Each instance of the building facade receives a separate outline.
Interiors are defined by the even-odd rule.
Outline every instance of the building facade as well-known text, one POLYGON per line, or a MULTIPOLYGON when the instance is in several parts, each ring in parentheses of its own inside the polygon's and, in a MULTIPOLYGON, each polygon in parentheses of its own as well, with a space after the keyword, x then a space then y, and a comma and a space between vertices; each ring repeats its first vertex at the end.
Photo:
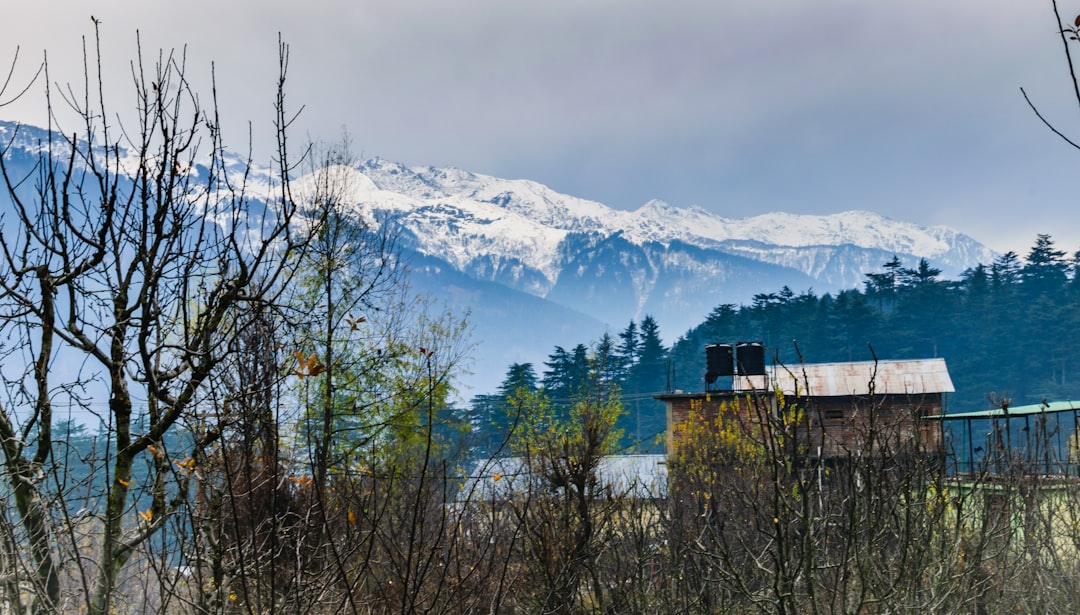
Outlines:
POLYGON ((666 404, 669 451, 677 443, 681 426, 693 418, 713 424, 722 416, 740 421, 750 437, 770 418, 783 413, 794 427, 801 453, 811 457, 834 458, 908 448, 930 452, 940 452, 942 445, 941 422, 924 420, 945 413, 946 395, 955 390, 944 359, 932 359, 806 364, 791 366, 768 366, 757 375, 732 375, 728 379, 714 378, 715 390, 691 393, 677 391, 655 396, 666 404))

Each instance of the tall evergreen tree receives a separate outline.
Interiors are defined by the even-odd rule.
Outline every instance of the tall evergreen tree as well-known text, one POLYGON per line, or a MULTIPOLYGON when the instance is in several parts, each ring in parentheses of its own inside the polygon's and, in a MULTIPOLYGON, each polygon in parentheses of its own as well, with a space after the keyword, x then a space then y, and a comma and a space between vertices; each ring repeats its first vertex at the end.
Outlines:
POLYGON ((864 291, 867 299, 875 303, 882 312, 887 313, 891 311, 895 301, 895 296, 902 266, 898 257, 894 255, 893 259, 883 264, 884 271, 865 274, 864 291))
POLYGON ((921 288, 938 283, 937 277, 941 274, 941 269, 932 267, 927 259, 921 258, 916 268, 906 268, 901 270, 901 275, 902 285, 915 288, 921 288))
POLYGON ((538 389, 538 380, 532 363, 514 363, 509 368, 505 377, 499 387, 497 395, 474 398, 474 413, 479 410, 486 419, 481 440, 490 455, 497 453, 505 444, 525 417, 518 416, 523 405, 521 401, 536 393, 538 389), (482 404, 481 408, 476 408, 477 403, 482 404))
POLYGON ((538 391, 538 378, 531 363, 513 363, 509 368, 496 394, 476 395, 470 402, 470 421, 473 425, 476 433, 476 443, 486 455, 494 455, 499 453, 524 417, 518 416, 523 405, 520 401, 527 399, 538 391))
POLYGON ((650 315, 646 315, 641 322, 639 359, 632 372, 632 377, 637 385, 637 390, 642 392, 659 393, 665 390, 667 373, 666 369, 667 351, 661 340, 658 322, 650 315))
POLYGON ((556 346, 545 365, 548 369, 544 373, 542 381, 544 390, 549 399, 556 408, 570 406, 586 389, 588 384, 590 371, 590 364, 588 348, 585 344, 579 343, 569 352, 560 346, 556 346))
POLYGON ((620 376, 620 381, 625 387, 629 378, 629 373, 638 360, 640 343, 638 329, 635 322, 631 320, 626 328, 618 334, 619 342, 616 351, 619 358, 619 362, 621 371, 620 376))
POLYGON ((572 397, 576 398, 583 394, 589 386, 590 382, 591 363, 589 355, 589 348, 583 343, 579 343, 572 349, 568 387, 572 397))
POLYGON ((571 395, 572 365, 572 356, 561 346, 556 346, 545 362, 546 369, 542 378, 542 386, 547 396, 553 400, 568 400, 571 395))
POLYGON ((615 340, 609 333, 605 332, 597 344, 593 355, 590 359, 590 380, 595 381, 603 391, 611 391, 620 388, 624 370, 621 359, 617 351, 615 340))
POLYGON ((991 267, 991 286, 995 292, 1011 292, 1020 278, 1020 262, 1019 255, 1013 251, 1009 251, 996 258, 991 267))
POLYGON ((1034 297, 1058 292, 1065 286, 1069 267, 1065 259, 1066 252, 1056 248, 1050 236, 1046 234, 1039 234, 1026 259, 1026 263, 1020 270, 1020 276, 1023 283, 1024 295, 1028 297, 1034 297))
POLYGON ((499 387, 499 394, 504 398, 508 398, 515 395, 519 395, 522 388, 527 392, 535 392, 538 385, 538 379, 532 364, 530 363, 513 363, 508 369, 507 373, 503 381, 499 387))
POLYGON ((630 370, 630 377, 625 392, 628 425, 625 430, 632 443, 640 450, 657 450, 657 437, 666 431, 666 417, 664 405, 653 398, 653 395, 666 391, 668 381, 667 350, 660 339, 659 325, 651 315, 645 315, 640 324, 639 360, 630 370))
POLYGON ((891 280, 889 284, 890 288, 894 289, 899 286, 899 280, 902 268, 902 264, 898 256, 894 254, 893 258, 883 265, 891 280))

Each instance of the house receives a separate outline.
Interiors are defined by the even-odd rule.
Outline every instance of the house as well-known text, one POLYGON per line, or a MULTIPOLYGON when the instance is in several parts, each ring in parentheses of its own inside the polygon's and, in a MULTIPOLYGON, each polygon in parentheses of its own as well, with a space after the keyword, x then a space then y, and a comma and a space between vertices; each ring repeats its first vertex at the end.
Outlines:
MULTIPOLYGON (((752 421, 764 413, 778 413, 781 408, 798 413, 796 433, 807 456, 818 458, 835 458, 872 452, 886 446, 891 450, 913 446, 922 451, 940 452, 942 443, 940 422, 924 420, 928 416, 944 414, 947 394, 955 391, 944 358, 897 360, 766 366, 763 361, 739 361, 737 369, 729 369, 726 361, 711 363, 705 382, 720 383, 719 389, 690 393, 678 391, 655 396, 666 404, 669 451, 679 436, 678 426, 684 424, 693 412, 701 418, 714 422, 724 406, 730 414, 752 421)), ((725 349, 724 358, 732 354, 725 349)))

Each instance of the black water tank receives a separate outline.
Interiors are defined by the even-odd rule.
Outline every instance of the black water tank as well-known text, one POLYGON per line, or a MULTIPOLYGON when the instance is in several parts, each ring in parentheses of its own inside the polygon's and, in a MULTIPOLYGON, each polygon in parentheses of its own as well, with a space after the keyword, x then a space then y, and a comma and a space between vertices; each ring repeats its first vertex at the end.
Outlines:
POLYGON ((765 375, 765 367, 765 348, 761 342, 739 342, 736 346, 736 361, 739 376, 765 375))
POLYGON ((732 376, 734 373, 734 366, 733 349, 730 344, 712 344, 706 346, 706 360, 707 368, 705 379, 707 383, 712 384, 721 376, 732 376))

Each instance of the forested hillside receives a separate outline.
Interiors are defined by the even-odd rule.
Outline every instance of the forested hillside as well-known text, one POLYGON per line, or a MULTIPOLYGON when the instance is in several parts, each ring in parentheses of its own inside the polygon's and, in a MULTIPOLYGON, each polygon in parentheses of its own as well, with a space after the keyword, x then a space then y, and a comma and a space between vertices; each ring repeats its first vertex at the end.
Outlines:
MULTIPOLYGON (((1080 341, 1080 311, 1075 306, 1080 294, 1080 252, 1072 255, 1058 248, 1050 235, 1039 235, 1025 257, 1011 251, 988 263, 966 270, 958 280, 942 280, 940 270, 924 259, 914 268, 905 268, 897 257, 883 263, 880 272, 868 274, 862 288, 818 296, 810 289, 797 292, 789 288, 757 294, 750 305, 717 305, 705 322, 683 334, 669 350, 660 343, 659 324, 650 316, 618 333, 618 341, 605 334, 590 346, 584 342, 571 351, 557 347, 537 377, 534 366, 513 365, 500 393, 476 398, 473 411, 486 417, 512 387, 522 384, 542 388, 555 400, 569 400, 591 369, 605 369, 605 378, 621 387, 626 414, 622 421, 624 445, 656 450, 656 436, 664 430, 664 409, 651 395, 673 389, 695 391, 703 389, 704 347, 712 342, 763 341, 773 359, 785 363, 941 357, 946 359, 957 390, 948 401, 949 411, 977 410, 1008 398, 1015 404, 1034 403, 1044 399, 1072 399, 1080 396, 1080 362, 1077 349, 1080 341), (513 374, 535 373, 531 380, 514 381, 513 374)), ((487 430, 493 421, 480 421, 487 430)))

